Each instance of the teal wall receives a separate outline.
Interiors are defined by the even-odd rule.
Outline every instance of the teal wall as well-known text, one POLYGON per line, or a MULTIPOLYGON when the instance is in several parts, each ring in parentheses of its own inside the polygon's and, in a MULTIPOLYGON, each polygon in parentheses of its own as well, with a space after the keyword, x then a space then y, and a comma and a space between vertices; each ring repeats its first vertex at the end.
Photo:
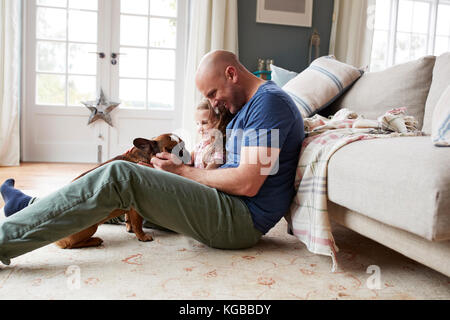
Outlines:
POLYGON ((309 46, 309 41, 314 29, 317 29, 321 37, 320 56, 328 55, 334 0, 314 0, 313 9, 313 20, 311 28, 260 23, 256 23, 256 0, 238 0, 239 46, 239 57, 241 62, 251 71, 255 71, 257 67, 257 58, 274 59, 274 64, 286 69, 298 72, 303 70, 308 66, 309 46))

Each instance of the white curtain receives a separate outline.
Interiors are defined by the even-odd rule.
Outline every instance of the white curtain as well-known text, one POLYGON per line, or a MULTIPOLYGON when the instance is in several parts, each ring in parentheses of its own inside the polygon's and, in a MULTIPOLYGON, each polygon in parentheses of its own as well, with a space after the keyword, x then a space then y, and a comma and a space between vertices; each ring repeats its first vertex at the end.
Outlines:
POLYGON ((330 54, 335 55, 338 60, 352 65, 358 67, 368 67, 370 64, 370 60, 373 38, 373 25, 375 17, 375 0, 335 0, 330 45, 330 54))
POLYGON ((16 166, 20 165, 20 126, 19 121, 20 95, 21 29, 21 0, 0 0, 0 166, 16 166))
POLYGON ((195 107, 202 97, 195 85, 195 72, 202 57, 211 50, 222 49, 238 54, 238 17, 237 0, 196 0, 191 1, 190 16, 190 24, 187 53, 186 73, 184 87, 182 131, 181 135, 186 140, 186 144, 191 150, 196 139, 196 127, 194 119, 195 107))

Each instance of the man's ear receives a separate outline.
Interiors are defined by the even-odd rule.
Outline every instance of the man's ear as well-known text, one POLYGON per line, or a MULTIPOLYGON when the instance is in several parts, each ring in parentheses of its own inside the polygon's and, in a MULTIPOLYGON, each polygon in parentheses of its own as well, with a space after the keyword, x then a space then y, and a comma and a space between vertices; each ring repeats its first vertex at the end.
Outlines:
POLYGON ((237 69, 233 66, 228 66, 225 71, 225 75, 227 80, 231 80, 233 83, 237 83, 238 77, 237 69))
POLYGON ((142 138, 138 138, 133 141, 133 145, 137 148, 145 152, 149 153, 154 152, 152 153, 157 153, 157 151, 158 145, 156 141, 146 139, 142 138))

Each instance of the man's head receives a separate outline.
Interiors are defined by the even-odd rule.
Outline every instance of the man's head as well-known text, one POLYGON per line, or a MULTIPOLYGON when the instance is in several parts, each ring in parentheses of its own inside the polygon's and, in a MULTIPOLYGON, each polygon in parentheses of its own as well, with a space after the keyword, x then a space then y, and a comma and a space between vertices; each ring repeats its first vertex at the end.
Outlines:
POLYGON ((217 50, 209 53, 203 57, 198 68, 195 79, 197 87, 202 94, 210 101, 213 107, 223 105, 233 114, 237 113, 248 101, 249 97, 249 93, 252 89, 249 81, 251 74, 238 60, 236 56, 230 52, 221 50, 217 50))

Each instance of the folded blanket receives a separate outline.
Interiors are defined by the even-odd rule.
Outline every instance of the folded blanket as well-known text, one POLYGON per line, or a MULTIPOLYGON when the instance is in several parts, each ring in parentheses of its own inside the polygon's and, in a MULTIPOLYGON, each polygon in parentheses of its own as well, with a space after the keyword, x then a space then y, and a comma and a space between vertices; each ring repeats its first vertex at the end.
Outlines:
POLYGON ((308 250, 314 253, 331 256, 333 264, 332 271, 336 272, 338 265, 336 254, 338 250, 333 237, 327 209, 327 173, 328 161, 335 152, 342 147, 355 141, 379 138, 387 138, 407 136, 420 136, 424 134, 417 129, 418 122, 412 117, 406 115, 406 108, 397 108, 387 112, 376 120, 370 120, 347 109, 342 109, 329 119, 316 114, 311 118, 304 119, 305 131, 307 136, 303 143, 295 179, 296 193, 288 213, 285 217, 289 226, 289 231, 305 244, 308 250))

